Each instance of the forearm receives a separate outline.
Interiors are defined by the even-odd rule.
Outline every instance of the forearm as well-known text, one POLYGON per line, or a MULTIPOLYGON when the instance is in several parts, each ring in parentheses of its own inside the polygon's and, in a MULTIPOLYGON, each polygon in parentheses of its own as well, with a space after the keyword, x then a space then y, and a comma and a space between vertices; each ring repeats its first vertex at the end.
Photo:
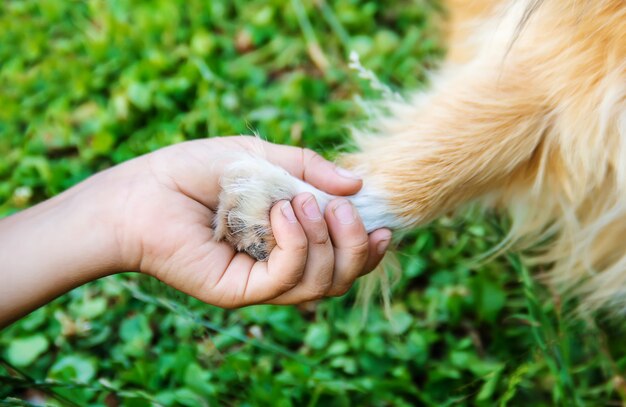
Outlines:
MULTIPOLYGON (((101 187, 97 181, 91 178, 58 196, 24 211, 0 221, 0 327, 5 326, 60 295, 87 282, 118 271, 121 263, 111 216, 107 211, 107 189, 101 187)), ((95 177, 108 177, 106 173, 95 177)))

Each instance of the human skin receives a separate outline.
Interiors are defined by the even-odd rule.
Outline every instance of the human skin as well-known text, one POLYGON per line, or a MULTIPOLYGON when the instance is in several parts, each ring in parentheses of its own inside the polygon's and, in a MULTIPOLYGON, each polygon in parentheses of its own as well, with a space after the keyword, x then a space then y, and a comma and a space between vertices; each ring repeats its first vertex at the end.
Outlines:
POLYGON ((348 200, 340 197, 332 201, 322 214, 313 196, 309 194, 298 195, 290 202, 279 202, 271 209, 271 222, 277 243, 266 262, 258 262, 243 253, 237 253, 230 245, 213 240, 212 221, 218 202, 220 176, 230 157, 262 150, 268 160, 325 192, 339 196, 353 195, 361 188, 362 182, 309 150, 272 144, 249 137, 229 137, 192 141, 165 148, 127 162, 97 174, 56 197, 0 221, 0 276, 0 327, 4 327, 62 294, 90 281, 120 272, 135 271, 150 275, 187 294, 213 305, 232 308, 255 304, 293 304, 346 293, 357 278, 373 270, 382 258, 391 238, 391 231, 383 229, 367 234, 357 212, 348 200))

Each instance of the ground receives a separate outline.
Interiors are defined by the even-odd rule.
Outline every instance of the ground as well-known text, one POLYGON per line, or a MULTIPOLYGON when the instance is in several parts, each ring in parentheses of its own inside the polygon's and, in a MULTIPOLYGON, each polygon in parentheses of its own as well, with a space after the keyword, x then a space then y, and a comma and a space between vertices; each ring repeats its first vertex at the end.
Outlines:
MULTIPOLYGON (((593 322, 575 317, 573 305, 528 276, 538 271, 520 267, 519 254, 509 253, 494 259, 478 259, 500 240, 506 228, 506 219, 470 210, 454 220, 447 218, 405 236, 397 245, 403 276, 394 287, 390 315, 374 300, 367 314, 354 303, 355 294, 305 307, 253 307, 226 312, 183 296, 144 276, 122 275, 89 284, 66 295, 0 333, 0 403, 34 403, 123 406, 164 405, 382 406, 423 405, 621 405, 626 390, 622 375, 626 362, 621 320, 593 322)), ((362 64, 397 92, 426 87, 426 70, 434 68, 445 52, 437 26, 442 11, 430 1, 296 0, 201 0, 112 1, 10 0, 0 4, 0 213, 4 217, 64 190, 97 171, 154 149, 188 139, 255 132, 272 141, 310 147, 330 157, 349 147, 347 126, 361 124, 365 117, 359 101, 379 98, 379 91, 348 66, 351 50, 361 55, 362 64)))

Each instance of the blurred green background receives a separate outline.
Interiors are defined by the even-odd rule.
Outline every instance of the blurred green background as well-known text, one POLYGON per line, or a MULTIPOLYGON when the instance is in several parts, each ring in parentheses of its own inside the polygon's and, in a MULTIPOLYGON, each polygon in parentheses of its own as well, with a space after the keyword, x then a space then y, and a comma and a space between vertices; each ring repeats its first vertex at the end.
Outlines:
MULTIPOLYGON (((365 318, 362 308, 354 307, 354 294, 301 307, 253 307, 227 312, 179 295, 153 280, 133 275, 116 276, 76 289, 0 333, 0 404, 109 405, 376 406, 431 405, 621 405, 626 395, 626 383, 620 374, 626 365, 626 350, 619 324, 577 319, 560 296, 530 279, 514 253, 484 262, 473 261, 501 239, 507 222, 472 210, 454 220, 446 218, 404 237, 398 247, 403 276, 394 289, 390 320, 375 300, 365 318)), ((310 147, 331 158, 348 143, 348 127, 366 120, 358 101, 381 96, 347 64, 350 51, 358 52, 364 65, 397 92, 426 87, 426 74, 445 54, 438 22, 445 13, 431 1, 301 0, 152 0, 4 0, 0 7, 0 215, 5 216, 50 197, 102 169, 160 147, 188 139, 257 132, 270 141, 310 147)))

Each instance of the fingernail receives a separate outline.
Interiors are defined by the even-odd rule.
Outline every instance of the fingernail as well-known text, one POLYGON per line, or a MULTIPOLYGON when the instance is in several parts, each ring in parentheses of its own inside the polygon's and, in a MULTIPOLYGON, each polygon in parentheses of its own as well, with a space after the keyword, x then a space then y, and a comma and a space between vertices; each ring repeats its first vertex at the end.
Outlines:
POLYGON ((350 171, 340 167, 335 167, 335 172, 342 177, 354 180, 359 180, 362 178, 350 171))
POLYGON ((343 202, 337 205, 333 210, 334 215, 338 219, 340 223, 345 225, 352 224, 356 219, 356 214, 354 209, 351 203, 347 200, 343 200, 343 202))
POLYGON ((281 212, 285 218, 286 218, 289 223, 296 223, 297 219, 290 202, 285 202, 281 207, 281 212))
POLYGON ((322 215, 316 200, 312 195, 302 204, 302 208, 304 215, 310 220, 320 220, 322 217, 322 215))
POLYGON ((377 250, 378 254, 384 254, 388 247, 390 243, 390 239, 385 239, 387 240, 380 241, 377 245, 377 250))

